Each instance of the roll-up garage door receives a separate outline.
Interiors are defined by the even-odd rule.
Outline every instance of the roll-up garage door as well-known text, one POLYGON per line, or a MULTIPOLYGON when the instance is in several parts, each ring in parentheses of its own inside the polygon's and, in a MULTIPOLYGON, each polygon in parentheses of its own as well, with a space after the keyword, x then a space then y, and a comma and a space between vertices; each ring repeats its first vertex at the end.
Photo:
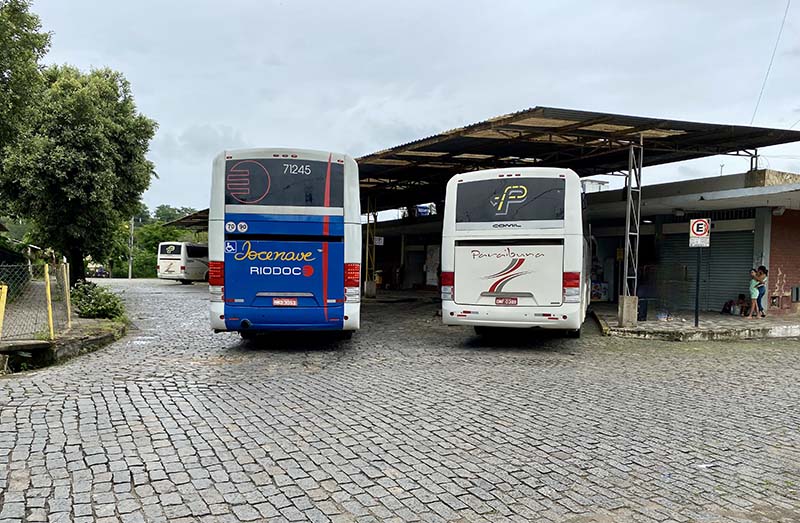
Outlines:
MULTIPOLYGON (((739 293, 748 293, 749 276, 748 272, 753 262, 753 231, 711 232, 711 248, 702 249, 700 306, 702 310, 720 311, 726 301, 736 299, 739 293)), ((659 293, 662 304, 673 310, 694 308, 695 279, 696 271, 696 249, 688 248, 688 234, 665 235, 660 243, 659 268, 659 293)))

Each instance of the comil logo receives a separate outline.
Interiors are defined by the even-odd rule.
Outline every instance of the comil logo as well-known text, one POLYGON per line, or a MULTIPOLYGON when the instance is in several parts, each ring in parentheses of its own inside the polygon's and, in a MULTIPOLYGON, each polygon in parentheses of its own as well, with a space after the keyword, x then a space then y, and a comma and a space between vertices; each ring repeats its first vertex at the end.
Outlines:
POLYGON ((528 192, 526 187, 523 185, 511 185, 506 187, 501 195, 493 196, 490 201, 491 205, 496 208, 496 216, 506 216, 508 213, 511 205, 524 203, 526 200, 528 192))

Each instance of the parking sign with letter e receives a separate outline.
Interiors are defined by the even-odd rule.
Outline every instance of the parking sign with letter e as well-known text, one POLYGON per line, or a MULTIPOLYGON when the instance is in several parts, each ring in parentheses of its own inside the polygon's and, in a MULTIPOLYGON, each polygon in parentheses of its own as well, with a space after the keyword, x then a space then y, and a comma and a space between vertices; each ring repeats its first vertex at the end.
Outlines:
POLYGON ((689 237, 689 247, 710 247, 710 228, 711 230, 710 220, 705 218, 695 219, 690 220, 689 237))

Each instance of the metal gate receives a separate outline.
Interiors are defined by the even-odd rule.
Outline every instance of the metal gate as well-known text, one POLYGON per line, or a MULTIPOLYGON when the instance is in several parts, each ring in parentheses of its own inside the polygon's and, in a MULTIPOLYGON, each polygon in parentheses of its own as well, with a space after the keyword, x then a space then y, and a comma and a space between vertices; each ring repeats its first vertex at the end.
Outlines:
MULTIPOLYGON (((735 300, 740 293, 747 294, 749 281, 748 270, 752 268, 754 236, 752 231, 712 232, 710 249, 702 249, 700 310, 720 311, 727 300, 735 300)), ((688 247, 688 234, 673 234, 664 236, 660 246, 659 268, 657 272, 658 284, 659 306, 669 310, 694 309, 694 301, 696 266, 696 250, 688 247)))

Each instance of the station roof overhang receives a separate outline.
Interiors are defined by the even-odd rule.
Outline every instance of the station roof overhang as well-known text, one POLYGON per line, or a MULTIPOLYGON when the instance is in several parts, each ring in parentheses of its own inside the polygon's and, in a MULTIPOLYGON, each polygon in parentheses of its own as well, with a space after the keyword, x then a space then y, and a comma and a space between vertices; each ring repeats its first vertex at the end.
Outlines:
POLYGON ((643 167, 720 155, 756 156, 758 148, 800 141, 800 131, 720 124, 713 124, 545 107, 534 108, 493 118, 357 158, 361 187, 362 209, 384 210, 443 199, 446 183, 455 174, 473 170, 503 167, 570 167, 582 177, 628 171, 630 146, 641 142, 644 148, 643 167))
MULTIPOLYGON (((780 183, 754 179, 760 171, 704 179, 647 186, 642 187, 641 217, 672 214, 677 211, 690 212, 727 210, 766 207, 776 209, 789 209, 800 210, 800 175, 767 171, 779 175, 780 183)), ((609 218, 624 218, 626 210, 625 192, 623 189, 587 194, 587 212, 590 220, 609 218)))

